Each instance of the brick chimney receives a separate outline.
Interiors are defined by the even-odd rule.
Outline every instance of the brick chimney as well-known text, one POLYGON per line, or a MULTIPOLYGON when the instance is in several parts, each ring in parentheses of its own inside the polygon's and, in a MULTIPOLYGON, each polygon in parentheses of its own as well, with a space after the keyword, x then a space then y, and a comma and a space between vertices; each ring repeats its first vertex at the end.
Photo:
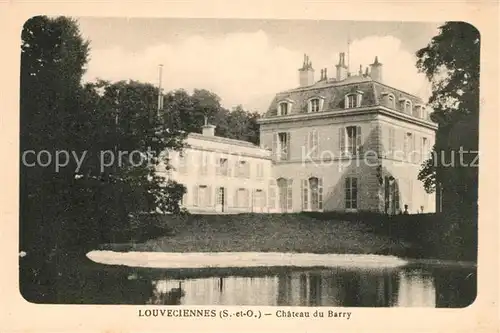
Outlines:
POLYGON ((299 69, 299 83, 300 87, 310 86, 310 85, 314 84, 314 70, 312 66, 312 62, 309 59, 309 55, 308 57, 305 53, 304 55, 304 59, 302 68, 299 69))
POLYGON ((370 75, 373 80, 377 81, 382 82, 383 77, 382 74, 382 62, 381 64, 378 60, 378 56, 376 56, 373 64, 370 64, 370 75))
POLYGON ((348 70, 347 66, 345 62, 345 53, 343 52, 339 54, 339 63, 335 66, 336 68, 336 80, 339 81, 346 79, 348 75, 348 70))

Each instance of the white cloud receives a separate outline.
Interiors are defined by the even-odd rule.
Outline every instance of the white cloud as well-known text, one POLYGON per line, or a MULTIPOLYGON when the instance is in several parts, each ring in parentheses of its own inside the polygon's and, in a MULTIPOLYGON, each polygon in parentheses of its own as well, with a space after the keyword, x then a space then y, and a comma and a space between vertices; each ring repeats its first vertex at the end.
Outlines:
MULTIPOLYGON (((221 97, 223 105, 229 108, 242 103, 246 108, 263 112, 267 109, 271 99, 276 92, 296 87, 298 83, 298 68, 302 63, 303 53, 278 46, 272 45, 265 32, 260 31, 253 33, 232 33, 220 38, 203 38, 199 36, 193 36, 176 45, 166 44, 155 45, 135 53, 125 51, 119 47, 93 50, 85 79, 92 80, 99 78, 111 80, 133 79, 158 84, 158 64, 163 64, 163 87, 167 90, 182 88, 190 91, 195 88, 209 89, 221 97)), ((372 62, 375 55, 379 55, 379 60, 384 63, 384 78, 387 83, 404 90, 426 97, 422 78, 416 73, 415 60, 411 54, 401 49, 401 41, 392 37, 369 37, 364 39, 352 41, 351 50, 351 71, 357 71, 360 63, 366 65, 372 62)), ((330 76, 335 73, 333 67, 338 57, 338 51, 328 50, 325 54, 311 55, 311 60, 322 59, 327 63, 319 66, 314 62, 317 72, 323 67, 328 67, 330 76)))

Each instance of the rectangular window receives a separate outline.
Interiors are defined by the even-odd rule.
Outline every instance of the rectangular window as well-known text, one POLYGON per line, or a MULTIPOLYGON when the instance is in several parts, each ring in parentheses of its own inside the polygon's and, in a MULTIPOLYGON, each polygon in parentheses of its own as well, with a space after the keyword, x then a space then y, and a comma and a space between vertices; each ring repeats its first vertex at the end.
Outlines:
POLYGON ((276 146, 277 154, 277 159, 280 160, 288 160, 290 155, 290 133, 284 132, 282 132, 277 134, 277 148, 276 146))
POLYGON ((210 206, 210 187, 205 185, 199 185, 196 189, 194 204, 196 206, 202 207, 206 207, 210 206))
POLYGON ((288 103, 281 103, 279 109, 280 107, 280 115, 288 115, 288 103))
POLYGON ((261 189, 256 189, 254 195, 254 207, 261 209, 265 207, 266 205, 265 191, 264 191, 261 189))
POLYGON ((200 157, 200 173, 203 175, 207 175, 208 171, 209 159, 208 161, 209 156, 208 153, 204 152, 201 152, 200 157))
POLYGON ((347 103, 347 108, 353 108, 357 107, 357 100, 356 95, 352 94, 354 95, 348 95, 346 99, 347 103))
POLYGON ((411 132, 407 132, 405 135, 404 142, 404 151, 407 161, 412 161, 415 153, 414 152, 414 138, 412 133, 411 132))
POLYGON ((358 189, 357 178, 353 177, 347 177, 345 180, 345 205, 346 209, 357 209, 358 205, 358 196, 357 198, 358 189))
POLYGON ((276 184, 274 180, 271 180, 269 183, 268 190, 269 196, 268 200, 268 204, 270 209, 275 209, 276 205, 276 184))
POLYGON ((228 160, 227 158, 219 158, 218 161, 217 170, 217 174, 220 175, 224 176, 228 176, 229 165, 228 160))
POLYGON ((426 160, 427 159, 428 151, 429 153, 428 141, 426 137, 422 137, 421 140, 421 157, 422 161, 426 160))
POLYGON ((235 202, 235 206, 239 208, 244 208, 249 206, 249 199, 248 190, 244 188, 238 188, 236 191, 235 202))
POLYGON ((393 127, 389 127, 388 133, 389 139, 389 152, 391 155, 394 154, 395 148, 395 130, 393 127))
POLYGON ((319 154, 319 135, 318 131, 314 129, 307 134, 306 139, 306 146, 308 150, 308 154, 313 157, 317 157, 319 154))
POLYGON ((355 156, 361 153, 361 139, 362 141, 361 132, 361 126, 349 126, 347 127, 342 127, 340 130, 340 148, 342 156, 355 156))
POLYGON ((310 104, 311 112, 316 113, 314 112, 319 112, 320 104, 320 103, 319 99, 312 99, 310 102, 310 104))
POLYGON ((248 162, 246 161, 239 161, 237 165, 237 173, 238 177, 249 178, 249 168, 250 166, 248 162))
POLYGON ((258 179, 263 178, 264 178, 264 167, 263 163, 257 163, 256 167, 257 169, 257 173, 256 171, 257 175, 256 175, 258 179))

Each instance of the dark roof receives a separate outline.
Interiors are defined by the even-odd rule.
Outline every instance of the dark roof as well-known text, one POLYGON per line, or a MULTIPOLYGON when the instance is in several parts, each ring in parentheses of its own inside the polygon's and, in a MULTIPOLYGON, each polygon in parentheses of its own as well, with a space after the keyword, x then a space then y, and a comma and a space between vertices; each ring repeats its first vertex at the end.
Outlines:
POLYGON ((409 99, 414 105, 423 103, 421 99, 413 95, 373 80, 371 77, 363 75, 355 75, 340 81, 333 79, 319 81, 310 86, 297 88, 281 92, 277 94, 271 103, 264 117, 271 117, 277 115, 277 106, 280 101, 287 100, 294 102, 289 114, 307 113, 308 106, 307 105, 308 100, 314 97, 320 97, 324 99, 323 111, 344 110, 344 101, 345 95, 358 91, 364 93, 360 107, 367 107, 380 105, 384 105, 383 94, 390 93, 395 96, 397 110, 402 111, 402 104, 397 102, 401 99, 409 99))

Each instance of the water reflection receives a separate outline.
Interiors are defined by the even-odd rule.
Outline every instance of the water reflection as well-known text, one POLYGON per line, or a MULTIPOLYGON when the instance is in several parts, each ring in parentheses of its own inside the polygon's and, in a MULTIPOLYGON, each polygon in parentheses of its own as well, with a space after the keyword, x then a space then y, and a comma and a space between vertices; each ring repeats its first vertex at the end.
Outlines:
POLYGON ((152 282, 154 291, 152 297, 148 300, 147 304, 213 305, 316 306, 377 307, 460 307, 468 305, 474 299, 475 289, 474 275, 469 271, 410 269, 372 270, 336 270, 323 270, 297 271, 282 272, 260 276, 242 276, 210 277, 187 279, 171 279, 167 277, 158 279, 152 282), (462 290, 455 289, 458 281, 462 290))
POLYGON ((476 294, 476 269, 469 268, 424 267, 406 266, 398 268, 376 269, 324 269, 280 267, 269 268, 183 269, 167 270, 93 264, 93 269, 82 269, 80 264, 59 273, 34 275, 27 269, 21 270, 21 292, 28 301, 37 303, 76 304, 146 304, 169 305, 230 305, 307 306, 381 307, 465 307, 472 303, 476 294))

